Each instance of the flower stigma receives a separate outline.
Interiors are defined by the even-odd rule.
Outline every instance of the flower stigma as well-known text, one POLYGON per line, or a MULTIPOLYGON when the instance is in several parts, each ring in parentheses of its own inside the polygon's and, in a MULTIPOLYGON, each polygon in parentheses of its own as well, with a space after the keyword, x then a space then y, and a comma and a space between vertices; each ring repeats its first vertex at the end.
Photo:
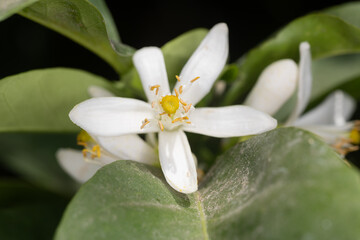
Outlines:
MULTIPOLYGON (((149 119, 145 118, 142 122, 140 128, 142 129, 152 124, 157 124, 161 131, 168 130, 173 130, 178 127, 184 124, 192 124, 189 118, 190 113, 195 110, 192 104, 184 101, 181 96, 188 86, 184 85, 180 85, 178 89, 174 88, 174 93, 172 94, 162 95, 161 86, 159 85, 150 86, 150 90, 155 94, 155 100, 151 102, 151 106, 154 111, 154 119, 149 119)), ((188 82, 191 85, 201 77, 196 77, 188 82)), ((176 78, 179 83, 181 80, 177 74, 176 78)))

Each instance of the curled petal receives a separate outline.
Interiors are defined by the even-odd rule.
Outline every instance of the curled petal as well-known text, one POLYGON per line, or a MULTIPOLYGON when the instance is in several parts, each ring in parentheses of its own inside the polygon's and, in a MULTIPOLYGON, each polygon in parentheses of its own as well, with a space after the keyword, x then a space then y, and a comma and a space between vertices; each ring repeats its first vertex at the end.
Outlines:
POLYGON ((291 125, 301 114, 305 109, 309 101, 311 92, 312 84, 311 57, 310 46, 308 42, 302 42, 300 45, 300 52, 299 73, 299 77, 297 93, 297 100, 296 105, 293 111, 287 120, 286 125, 291 125))
POLYGON ((93 85, 88 88, 88 92, 89 94, 92 98, 103 97, 114 97, 115 95, 111 92, 107 90, 104 88, 97 86, 93 85))
POLYGON ((249 107, 247 106, 237 105, 235 106, 213 108, 197 108, 192 114, 190 120, 193 124, 186 125, 182 128, 186 131, 216 137, 227 137, 244 136, 258 134, 271 130, 277 126, 277 121, 267 114, 249 107))
POLYGON ((185 65, 180 74, 181 81, 176 83, 175 89, 178 89, 182 85, 185 87, 181 96, 183 100, 194 105, 200 101, 210 90, 214 82, 221 72, 226 62, 228 55, 228 26, 224 23, 219 23, 212 28, 185 65), (200 78, 194 82, 190 82, 193 80, 198 77, 200 78))
POLYGON ((98 136, 115 136, 127 134, 153 132, 158 131, 158 126, 148 124, 145 128, 141 129, 142 122, 145 118, 149 119, 153 118, 153 110, 149 104, 139 100, 127 98, 111 97, 105 98, 93 98, 85 101, 75 106, 68 115, 72 121, 91 135, 98 136))
POLYGON ((86 162, 85 163, 84 158, 82 152, 78 150, 70 149, 59 149, 56 153, 56 157, 61 167, 72 177, 79 182, 82 183, 86 182, 89 179, 96 173, 96 171, 102 167, 102 165, 86 162))
POLYGON ((183 193, 191 193, 197 191, 197 173, 194 159, 186 136, 184 132, 180 130, 176 131, 167 131, 159 132, 159 154, 161 167, 165 177, 170 186, 176 190, 183 193))
POLYGON ((155 94, 153 89, 152 91, 150 87, 158 85, 160 86, 161 95, 166 95, 170 93, 170 90, 167 75, 164 59, 163 55, 160 48, 154 47, 146 47, 139 50, 134 54, 133 59, 134 64, 138 72, 141 79, 142 85, 148 100, 148 102, 152 102, 154 99, 155 94))
POLYGON ((152 165, 157 162, 157 156, 153 148, 150 147, 142 138, 135 134, 128 135, 123 135, 112 137, 93 137, 96 142, 106 151, 115 156, 119 159, 124 160, 131 160, 143 163, 152 165))
POLYGON ((298 76, 298 69, 297 65, 293 60, 289 59, 285 59, 274 62, 264 69, 252 90, 243 104, 248 106, 271 115, 274 115, 293 94, 296 88, 298 76))
POLYGON ((340 126, 345 124, 350 118, 354 112, 356 107, 356 101, 349 95, 342 91, 339 90, 329 95, 323 102, 322 102, 317 106, 303 115, 292 124, 295 126, 320 125, 335 125, 340 126))

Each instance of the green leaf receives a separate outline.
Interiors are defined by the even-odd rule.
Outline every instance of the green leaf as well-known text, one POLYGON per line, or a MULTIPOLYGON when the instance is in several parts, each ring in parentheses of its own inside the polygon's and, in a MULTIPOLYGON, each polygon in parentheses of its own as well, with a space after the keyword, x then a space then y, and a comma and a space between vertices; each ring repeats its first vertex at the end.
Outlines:
POLYGON ((63 211, 67 203, 67 200, 59 196, 18 181, 12 180, 0 180, 0 235, 1 239, 12 240, 43 240, 52 239, 56 227, 61 217, 63 211))
POLYGON ((285 58, 290 58, 298 62, 299 56, 299 45, 302 41, 306 41, 310 42, 313 59, 319 59, 344 54, 356 53, 360 51, 360 29, 334 16, 323 14, 311 14, 306 16, 296 19, 280 30, 273 36, 255 48, 248 52, 246 56, 241 58, 238 63, 240 69, 238 79, 231 88, 223 102, 223 105, 228 105, 234 102, 250 90, 255 83, 262 70, 268 65, 277 60, 285 58))
POLYGON ((1 0, 0 5, 0 21, 2 21, 21 10, 22 9, 34 3, 39 0, 1 0))
POLYGON ((133 52, 132 48, 121 43, 117 34, 117 31, 111 16, 104 2, 99 0, 92 1, 99 9, 96 8, 91 2, 84 0, 40 0, 19 12, 19 14, 62 34, 89 49, 102 58, 114 68, 117 72, 122 74, 126 72, 131 65, 131 56, 133 52), (112 46, 114 44, 114 50, 112 46))
POLYGON ((313 62, 313 68, 312 66, 314 80, 313 85, 311 96, 311 102, 317 102, 327 95, 329 93, 349 82, 360 75, 360 54, 349 54, 347 55, 341 55, 329 58, 321 59, 313 62))
POLYGON ((56 151, 60 148, 75 147, 76 141, 76 134, 40 134, 0 133, 0 163, 8 169, 25 180, 35 185, 53 192, 68 196, 73 194, 77 190, 79 186, 59 165, 55 156, 56 151))
POLYGON ((331 15, 336 16, 349 23, 352 24, 357 27, 360 28, 360 14, 359 16, 360 8, 360 3, 358 2, 350 2, 336 6, 334 6, 324 10, 323 12, 331 15))
POLYGON ((356 239, 360 234, 360 183, 359 174, 357 170, 349 166, 328 146, 312 134, 295 128, 282 128, 257 136, 237 145, 218 158, 217 162, 206 176, 196 193, 187 195, 176 192, 165 181, 160 170, 133 162, 125 161, 118 161, 99 170, 96 175, 84 185, 70 203, 56 232, 56 239, 196 239, 275 239, 279 240, 298 239, 356 239))
POLYGON ((68 116, 69 111, 77 104, 89 97, 87 90, 90 85, 97 85, 112 90, 113 86, 101 77, 79 70, 60 68, 36 70, 11 76, 0 80, 0 132, 76 132, 80 130, 70 120, 68 116))

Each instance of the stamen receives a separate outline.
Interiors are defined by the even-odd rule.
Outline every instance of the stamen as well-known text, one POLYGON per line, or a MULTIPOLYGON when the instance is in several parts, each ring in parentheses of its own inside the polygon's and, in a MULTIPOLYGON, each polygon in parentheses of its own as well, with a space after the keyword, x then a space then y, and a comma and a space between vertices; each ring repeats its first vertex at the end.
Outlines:
POLYGON ((180 82, 180 77, 177 75, 175 76, 178 82, 180 82))
POLYGON ((190 81, 192 83, 199 79, 201 77, 196 77, 190 81))
POLYGON ((177 121, 182 121, 184 119, 180 117, 181 118, 177 118, 172 121, 172 123, 179 122, 177 121))
POLYGON ((143 122, 143 123, 140 128, 142 129, 149 123, 151 122, 146 118, 145 118, 143 122))
POLYGON ((164 115, 168 113, 164 112, 159 115, 164 115))
POLYGON ((179 93, 175 87, 174 90, 177 98, 178 96, 179 98, 179 93))
POLYGON ((185 111, 186 114, 190 109, 192 105, 193 104, 189 104, 189 105, 186 106, 188 107, 183 106, 183 108, 185 111))
POLYGON ((180 103, 184 106, 186 106, 188 104, 180 98, 179 99, 180 103))
POLYGON ((191 124, 191 121, 188 121, 185 123, 190 124, 191 124))
POLYGON ((151 104, 151 107, 154 108, 156 103, 154 100, 151 104))
POLYGON ((162 121, 158 121, 158 124, 162 132, 164 129, 164 127, 162 123, 160 122, 162 121))
POLYGON ((180 117, 173 120, 172 123, 173 123, 180 121, 186 120, 190 119, 186 116, 184 117, 180 117))
POLYGON ((182 94, 183 90, 183 86, 181 85, 179 88, 179 93, 182 94))
POLYGON ((156 89, 156 93, 154 94, 158 95, 160 85, 153 85, 155 86, 151 86, 150 89, 152 92, 155 88, 156 89))
POLYGON ((95 157, 100 158, 101 154, 101 150, 99 145, 95 145, 92 149, 92 153, 91 158, 94 159, 95 157))

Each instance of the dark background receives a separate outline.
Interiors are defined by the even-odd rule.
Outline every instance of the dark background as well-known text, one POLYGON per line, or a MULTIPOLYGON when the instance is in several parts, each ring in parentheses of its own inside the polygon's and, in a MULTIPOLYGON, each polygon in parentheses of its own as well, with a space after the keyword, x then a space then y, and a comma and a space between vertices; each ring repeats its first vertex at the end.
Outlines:
MULTIPOLYGON (((243 1, 186 1, 148 1, 143 3, 138 1, 107 0, 108 6, 113 15, 123 42, 136 48, 153 45, 161 46, 170 40, 189 30, 200 27, 210 28, 218 22, 227 22, 230 32, 230 60, 234 61, 247 51, 258 44, 275 31, 296 18, 311 12, 319 10, 345 2, 332 0, 328 1, 315 1, 309 2, 298 0, 280 0, 272 1, 268 0, 258 1, 251 0, 243 1)), ((83 69, 103 76, 109 79, 116 79, 117 75, 108 65, 95 55, 70 40, 27 19, 16 15, 0 23, 0 71, 0 78, 21 72, 34 69, 63 66, 83 69)))

